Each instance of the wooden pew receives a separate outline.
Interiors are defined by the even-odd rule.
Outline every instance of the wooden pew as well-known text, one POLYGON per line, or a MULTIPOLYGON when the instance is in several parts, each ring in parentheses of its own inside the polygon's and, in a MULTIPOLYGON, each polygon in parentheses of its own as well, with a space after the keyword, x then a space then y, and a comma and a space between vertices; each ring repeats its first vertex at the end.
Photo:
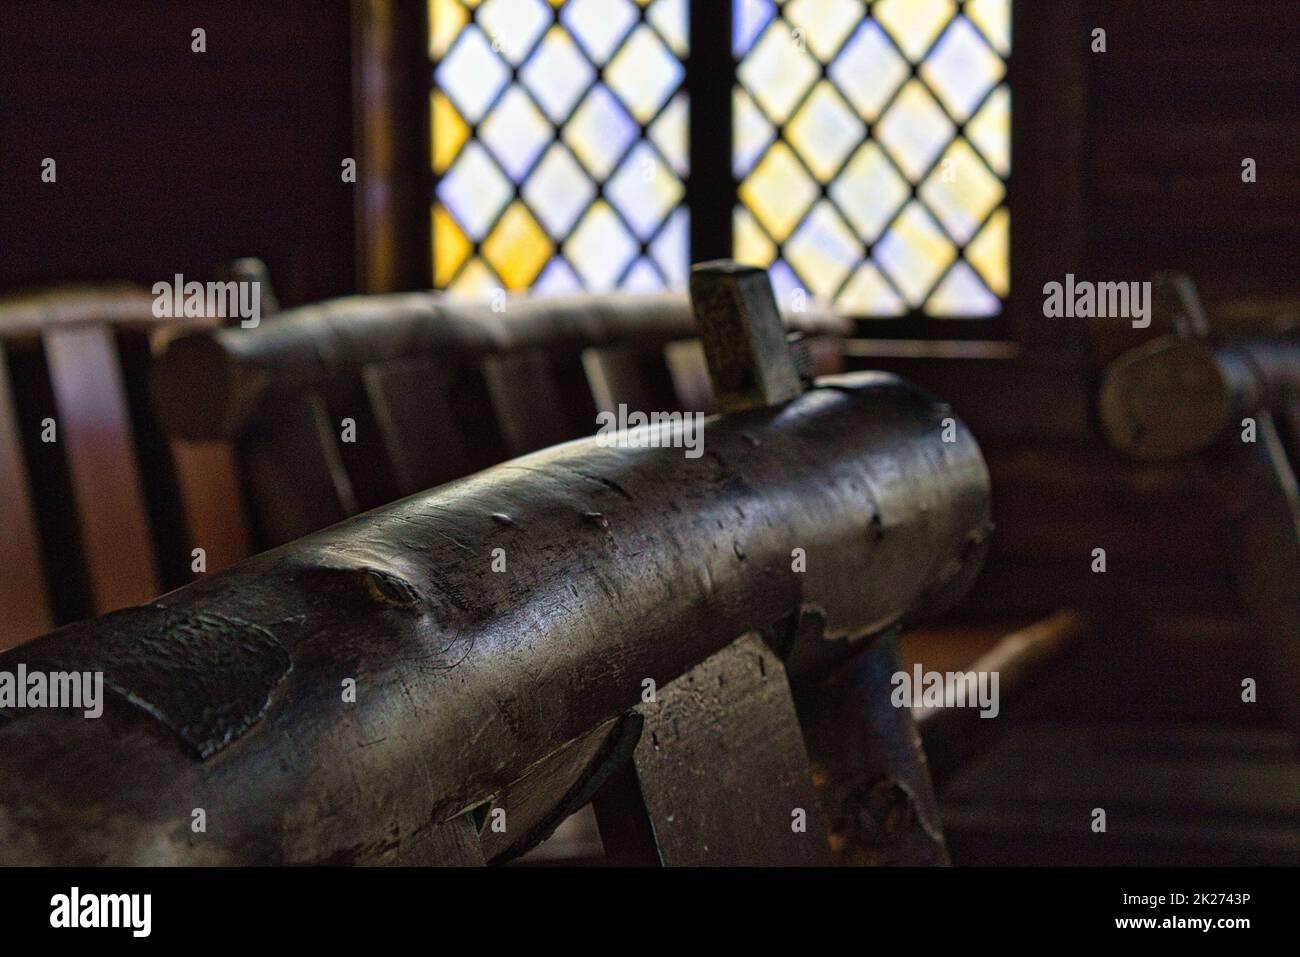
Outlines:
MULTIPOLYGON (((256 547, 276 546, 358 513, 530 451, 594 433, 597 411, 618 406, 648 411, 712 411, 712 399, 687 297, 682 293, 510 300, 501 311, 428 293, 350 297, 287 311, 256 329, 219 329, 174 339, 156 363, 153 388, 160 418, 173 438, 234 444, 256 529, 256 547)), ((838 371, 845 320, 816 310, 787 316, 787 327, 807 337, 816 373, 838 371)))
POLYGON ((1198 462, 1212 485, 1211 508, 1194 519, 1213 536, 1216 551, 1228 556, 1239 595, 1261 629, 1265 671, 1260 677, 1260 701, 1294 730, 1300 729, 1300 449, 1300 334, 1294 329, 1276 336, 1226 337, 1214 334, 1189 277, 1166 273, 1155 280, 1157 331, 1165 332, 1112 360, 1098 390, 1099 419, 1110 445, 1139 462, 1198 462))
MULTIPOLYGON (((592 797, 613 860, 650 864, 940 863, 945 859, 929 779, 909 710, 889 703, 897 630, 952 606, 977 575, 990 529, 988 475, 975 441, 943 404, 890 375, 861 372, 804 390, 780 344, 774 302, 752 310, 750 276, 724 271, 710 281, 733 288, 736 309, 702 309, 711 368, 736 359, 780 373, 724 377, 730 413, 704 423, 705 456, 690 458, 679 449, 572 441, 351 519, 136 608, 68 627, 23 649, 28 669, 103 673, 107 697, 102 721, 63 709, 13 709, 0 724, 0 863, 495 863, 523 854, 592 797), (889 827, 872 827, 872 806, 887 797, 889 827), (806 567, 792 565, 793 549, 806 549, 806 567), (508 564, 492 569, 498 547, 508 564)), ((0 671, 17 666, 14 652, 0 656, 0 671)))
MULTIPOLYGON (((223 462, 219 454, 194 463, 176 459, 153 414, 146 383, 153 339, 165 325, 152 314, 153 296, 130 284, 60 288, 0 298, 0 524, 7 530, 0 543, 0 648, 16 644, 55 625, 134 604, 190 580, 187 523, 181 488, 210 489, 219 482, 223 462)), ((206 320, 185 320, 189 328, 211 324, 206 320)), ((221 523, 228 528, 237 528, 238 518, 221 523)))

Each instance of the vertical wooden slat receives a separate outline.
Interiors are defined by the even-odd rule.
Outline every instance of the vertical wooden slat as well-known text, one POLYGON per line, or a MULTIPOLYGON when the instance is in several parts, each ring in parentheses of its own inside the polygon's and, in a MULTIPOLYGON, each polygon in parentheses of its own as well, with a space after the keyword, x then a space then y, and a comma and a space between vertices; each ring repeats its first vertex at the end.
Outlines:
POLYGON ((588 350, 583 357, 597 408, 603 411, 615 411, 620 404, 626 405, 629 410, 672 412, 680 407, 672 376, 662 349, 658 348, 650 350, 633 345, 616 347, 588 350))
POLYGON ((669 368, 680 407, 683 412, 701 412, 709 415, 716 411, 717 406, 702 345, 697 339, 671 343, 665 348, 665 359, 669 368))
POLYGON ((379 422, 380 414, 361 375, 355 375, 344 381, 331 384, 326 401, 330 422, 335 424, 335 435, 340 435, 344 420, 351 420, 349 441, 339 440, 336 446, 355 499, 357 511, 365 511, 388 503, 401 496, 392 460, 386 448, 384 431, 379 422))
POLYGON ((36 522, 20 440, 20 429, 13 402, 3 345, 0 343, 0 530, 0 630, 0 651, 53 628, 54 620, 44 578, 36 522))
POLYGON ((115 337, 134 443, 134 452, 140 475, 156 562, 163 590, 171 590, 191 580, 188 538, 186 531, 185 512, 170 444, 158 425, 150 398, 148 380, 151 357, 151 343, 149 330, 120 330, 115 337))
POLYGON ((65 442, 43 441, 46 420, 57 423, 58 413, 44 346, 39 338, 30 341, 9 343, 7 357, 12 393, 17 404, 15 414, 28 474, 41 555, 50 602, 56 625, 93 616, 94 605, 65 442))
POLYGON ((173 441, 172 450, 184 513, 187 536, 184 553, 189 562, 187 570, 192 569, 192 548, 204 548, 207 572, 217 572, 252 554, 252 541, 238 475, 235 450, 229 444, 173 441))
POLYGON ((358 513, 356 500, 338 449, 339 434, 320 396, 312 392, 271 403, 263 412, 262 424, 241 442, 240 454, 250 498, 254 505, 259 547, 267 548, 283 544, 358 513))
POLYGON ((535 350, 488 357, 484 362, 484 372, 508 455, 513 457, 594 433, 596 409, 579 355, 560 358, 535 350))
POLYGON ((482 375, 475 369, 430 357, 417 356, 365 369, 362 376, 397 486, 396 498, 434 487, 506 459, 499 431, 491 415, 492 404, 482 375))
POLYGON ((102 325, 68 329, 51 328, 43 337, 58 414, 58 440, 65 445, 95 607, 100 613, 147 601, 161 591, 139 470, 133 452, 133 436, 113 334, 102 325))

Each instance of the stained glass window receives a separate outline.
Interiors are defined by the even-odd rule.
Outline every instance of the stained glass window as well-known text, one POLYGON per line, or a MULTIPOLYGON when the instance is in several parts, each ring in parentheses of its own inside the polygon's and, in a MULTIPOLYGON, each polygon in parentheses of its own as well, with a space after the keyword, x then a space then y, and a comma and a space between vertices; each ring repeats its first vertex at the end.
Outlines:
POLYGON ((434 285, 477 298, 499 288, 553 293, 620 288, 647 289, 685 285, 688 262, 688 213, 682 201, 688 168, 687 97, 682 87, 688 39, 687 0, 429 0, 430 54, 434 64, 431 115, 432 166, 437 181, 432 211, 434 285))
POLYGON ((733 222, 736 258, 769 267, 778 295, 786 299, 802 289, 860 316, 986 316, 998 313, 1008 293, 1009 215, 1004 201, 1010 169, 1010 93, 1004 80, 1010 49, 1010 0, 734 0, 733 45, 738 66, 734 100, 733 172, 741 185, 733 222))

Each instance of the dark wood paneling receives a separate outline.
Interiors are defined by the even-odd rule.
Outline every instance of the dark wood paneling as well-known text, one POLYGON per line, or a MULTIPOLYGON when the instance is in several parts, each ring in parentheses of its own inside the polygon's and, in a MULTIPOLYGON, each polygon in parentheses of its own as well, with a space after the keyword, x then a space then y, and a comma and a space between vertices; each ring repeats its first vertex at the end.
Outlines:
POLYGON ((352 210, 354 185, 341 182, 340 162, 352 153, 350 22, 346 1, 263 3, 206 0, 177 4, 123 0, 109 4, 85 0, 7 4, 0 36, 0 157, 5 176, 0 219, 0 289, 78 279, 132 279, 150 284, 182 271, 188 278, 209 278, 219 262, 246 254, 262 257, 286 305, 349 292, 354 288, 352 210), (39 177, 44 156, 57 160, 57 183, 43 183, 39 177), (200 26, 207 32, 207 52, 191 53, 191 31, 200 26))
POLYGON ((1108 53, 1089 55, 1089 118, 1083 150, 1090 190, 1089 248, 1096 274, 1115 279, 1141 279, 1155 269, 1178 269, 1191 275, 1212 307, 1215 300, 1300 293, 1293 252, 1300 240, 1300 63, 1300 22, 1294 2, 1279 0, 1225 3, 1148 0, 1142 3, 1094 0, 1088 4, 1088 26, 1107 29, 1108 53), (1246 156, 1257 160, 1258 182, 1242 183, 1241 162, 1246 156))

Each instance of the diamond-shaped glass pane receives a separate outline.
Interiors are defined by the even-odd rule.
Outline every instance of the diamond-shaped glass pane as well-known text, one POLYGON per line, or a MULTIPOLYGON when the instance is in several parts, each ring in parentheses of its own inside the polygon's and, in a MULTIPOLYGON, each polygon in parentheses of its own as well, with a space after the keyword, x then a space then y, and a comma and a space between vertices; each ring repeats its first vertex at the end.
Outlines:
POLYGON ((971 238, 987 216, 1002 199, 1005 191, 1002 181, 991 173, 966 141, 959 138, 953 142, 919 191, 922 199, 956 241, 963 244, 971 238))
POLYGON ((519 64, 527 54, 552 18, 549 6, 542 0, 486 0, 478 6, 477 21, 494 45, 512 64, 519 64))
POLYGON ((512 193, 510 183, 482 146, 473 141, 466 145, 446 176, 439 183, 438 196, 473 240, 480 241, 512 193))
POLYGON ((519 182, 553 136, 553 128, 520 87, 514 86, 509 89, 479 128, 479 139, 487 145, 499 163, 515 182, 519 182))
POLYGON ((557 293, 622 286, 645 289, 686 283, 689 213, 683 205, 689 162, 688 99, 683 87, 689 28, 687 0, 428 0, 434 83, 430 98, 432 169, 438 180, 430 215, 434 285, 477 298, 497 288, 557 293))
POLYGON ((602 201, 596 201, 563 246, 566 258, 574 265, 586 288, 595 291, 605 291, 614 288, 622 274, 639 250, 639 244, 628 232, 610 206, 602 201))
POLYGON ((524 84, 541 105, 553 122, 559 123, 568 115, 595 77, 595 70, 566 31, 558 27, 552 27, 529 59, 520 74, 524 84))
POLYGON ((605 86, 597 86, 587 97, 564 128, 563 135, 566 142, 593 176, 602 180, 608 177, 626 150, 638 138, 639 128, 613 94, 605 86))
POLYGON ((740 66, 739 77, 756 101, 776 123, 784 122, 819 74, 818 65, 784 20, 777 20, 767 30, 740 66))
POLYGON ((1007 292, 1007 213, 1004 205, 1010 161, 1010 99, 1005 80, 1010 44, 1010 0, 734 0, 734 48, 740 61, 733 104, 733 164, 741 201, 732 220, 735 255, 746 262, 769 266, 774 284, 833 298, 840 309, 863 315, 987 316, 998 311, 1007 292))
POLYGON ((630 0, 568 0, 560 12, 561 20, 597 64, 603 65, 618 47, 620 42, 638 18, 636 7, 630 0))
POLYGON ((830 203, 822 202, 817 204, 785 246, 787 260, 805 280, 813 294, 824 299, 834 296, 845 279, 863 258, 864 248, 830 203))
POLYGON ((648 240, 669 213, 680 201, 684 191, 680 180, 662 161, 648 143, 642 141, 631 152, 606 187, 606 193, 643 241, 648 240))
POLYGON ((851 151, 862 141, 866 128, 864 124, 829 82, 824 81, 818 84, 787 126, 785 135, 820 181, 829 181, 851 151))
POLYGON ((607 83, 637 120, 643 124, 648 123, 671 94, 680 84, 684 72, 680 60, 672 54, 649 26, 641 25, 633 33, 606 67, 605 76, 607 83))
POLYGON ((951 114, 960 121, 966 120, 988 91, 1005 74, 1005 65, 1001 57, 992 50, 967 19, 958 16, 921 66, 921 76, 936 94, 951 114))
POLYGON ((876 136, 909 179, 915 182, 919 181, 955 132, 955 128, 938 104, 919 81, 913 80, 906 85, 877 124, 876 136))
POLYGON ((471 26, 464 29, 450 52, 440 63, 436 72, 437 83, 451 98, 463 116, 473 123, 477 123, 493 100, 509 80, 510 72, 505 62, 493 51, 489 42, 477 27, 471 26))
POLYGON ((552 144, 529 178, 523 189, 523 196, 553 238, 560 239, 569 231, 596 194, 596 187, 578 163, 561 144, 552 144))
POLYGON ((783 15, 796 31, 796 36, 803 41, 815 56, 823 62, 829 62, 851 31, 863 18, 865 12, 861 0, 793 0, 785 5, 783 15))
POLYGON ((839 89, 867 120, 874 119, 893 93, 911 75, 908 64, 874 21, 865 21, 830 67, 830 76, 839 89))
POLYGON ((873 241, 910 195, 910 187, 874 142, 866 142, 857 152, 831 186, 829 191, 832 198, 861 236, 868 241, 873 241))
POLYGON ((482 245, 482 254, 509 290, 525 290, 551 256, 552 245, 546 234, 521 202, 516 201, 507 209, 482 245))
POLYGON ((876 259, 913 307, 919 307, 937 280, 953 261, 956 251, 939 227, 917 202, 912 202, 904 211, 875 246, 876 259))
POLYGON ((774 240, 782 242, 787 238, 819 193, 817 186, 799 163, 791 149, 783 142, 777 142, 759 163, 752 174, 740 188, 740 197, 774 240))
POLYGON ((873 15, 886 29, 910 61, 918 62, 949 21, 956 10, 955 0, 878 0, 873 9, 873 15))

